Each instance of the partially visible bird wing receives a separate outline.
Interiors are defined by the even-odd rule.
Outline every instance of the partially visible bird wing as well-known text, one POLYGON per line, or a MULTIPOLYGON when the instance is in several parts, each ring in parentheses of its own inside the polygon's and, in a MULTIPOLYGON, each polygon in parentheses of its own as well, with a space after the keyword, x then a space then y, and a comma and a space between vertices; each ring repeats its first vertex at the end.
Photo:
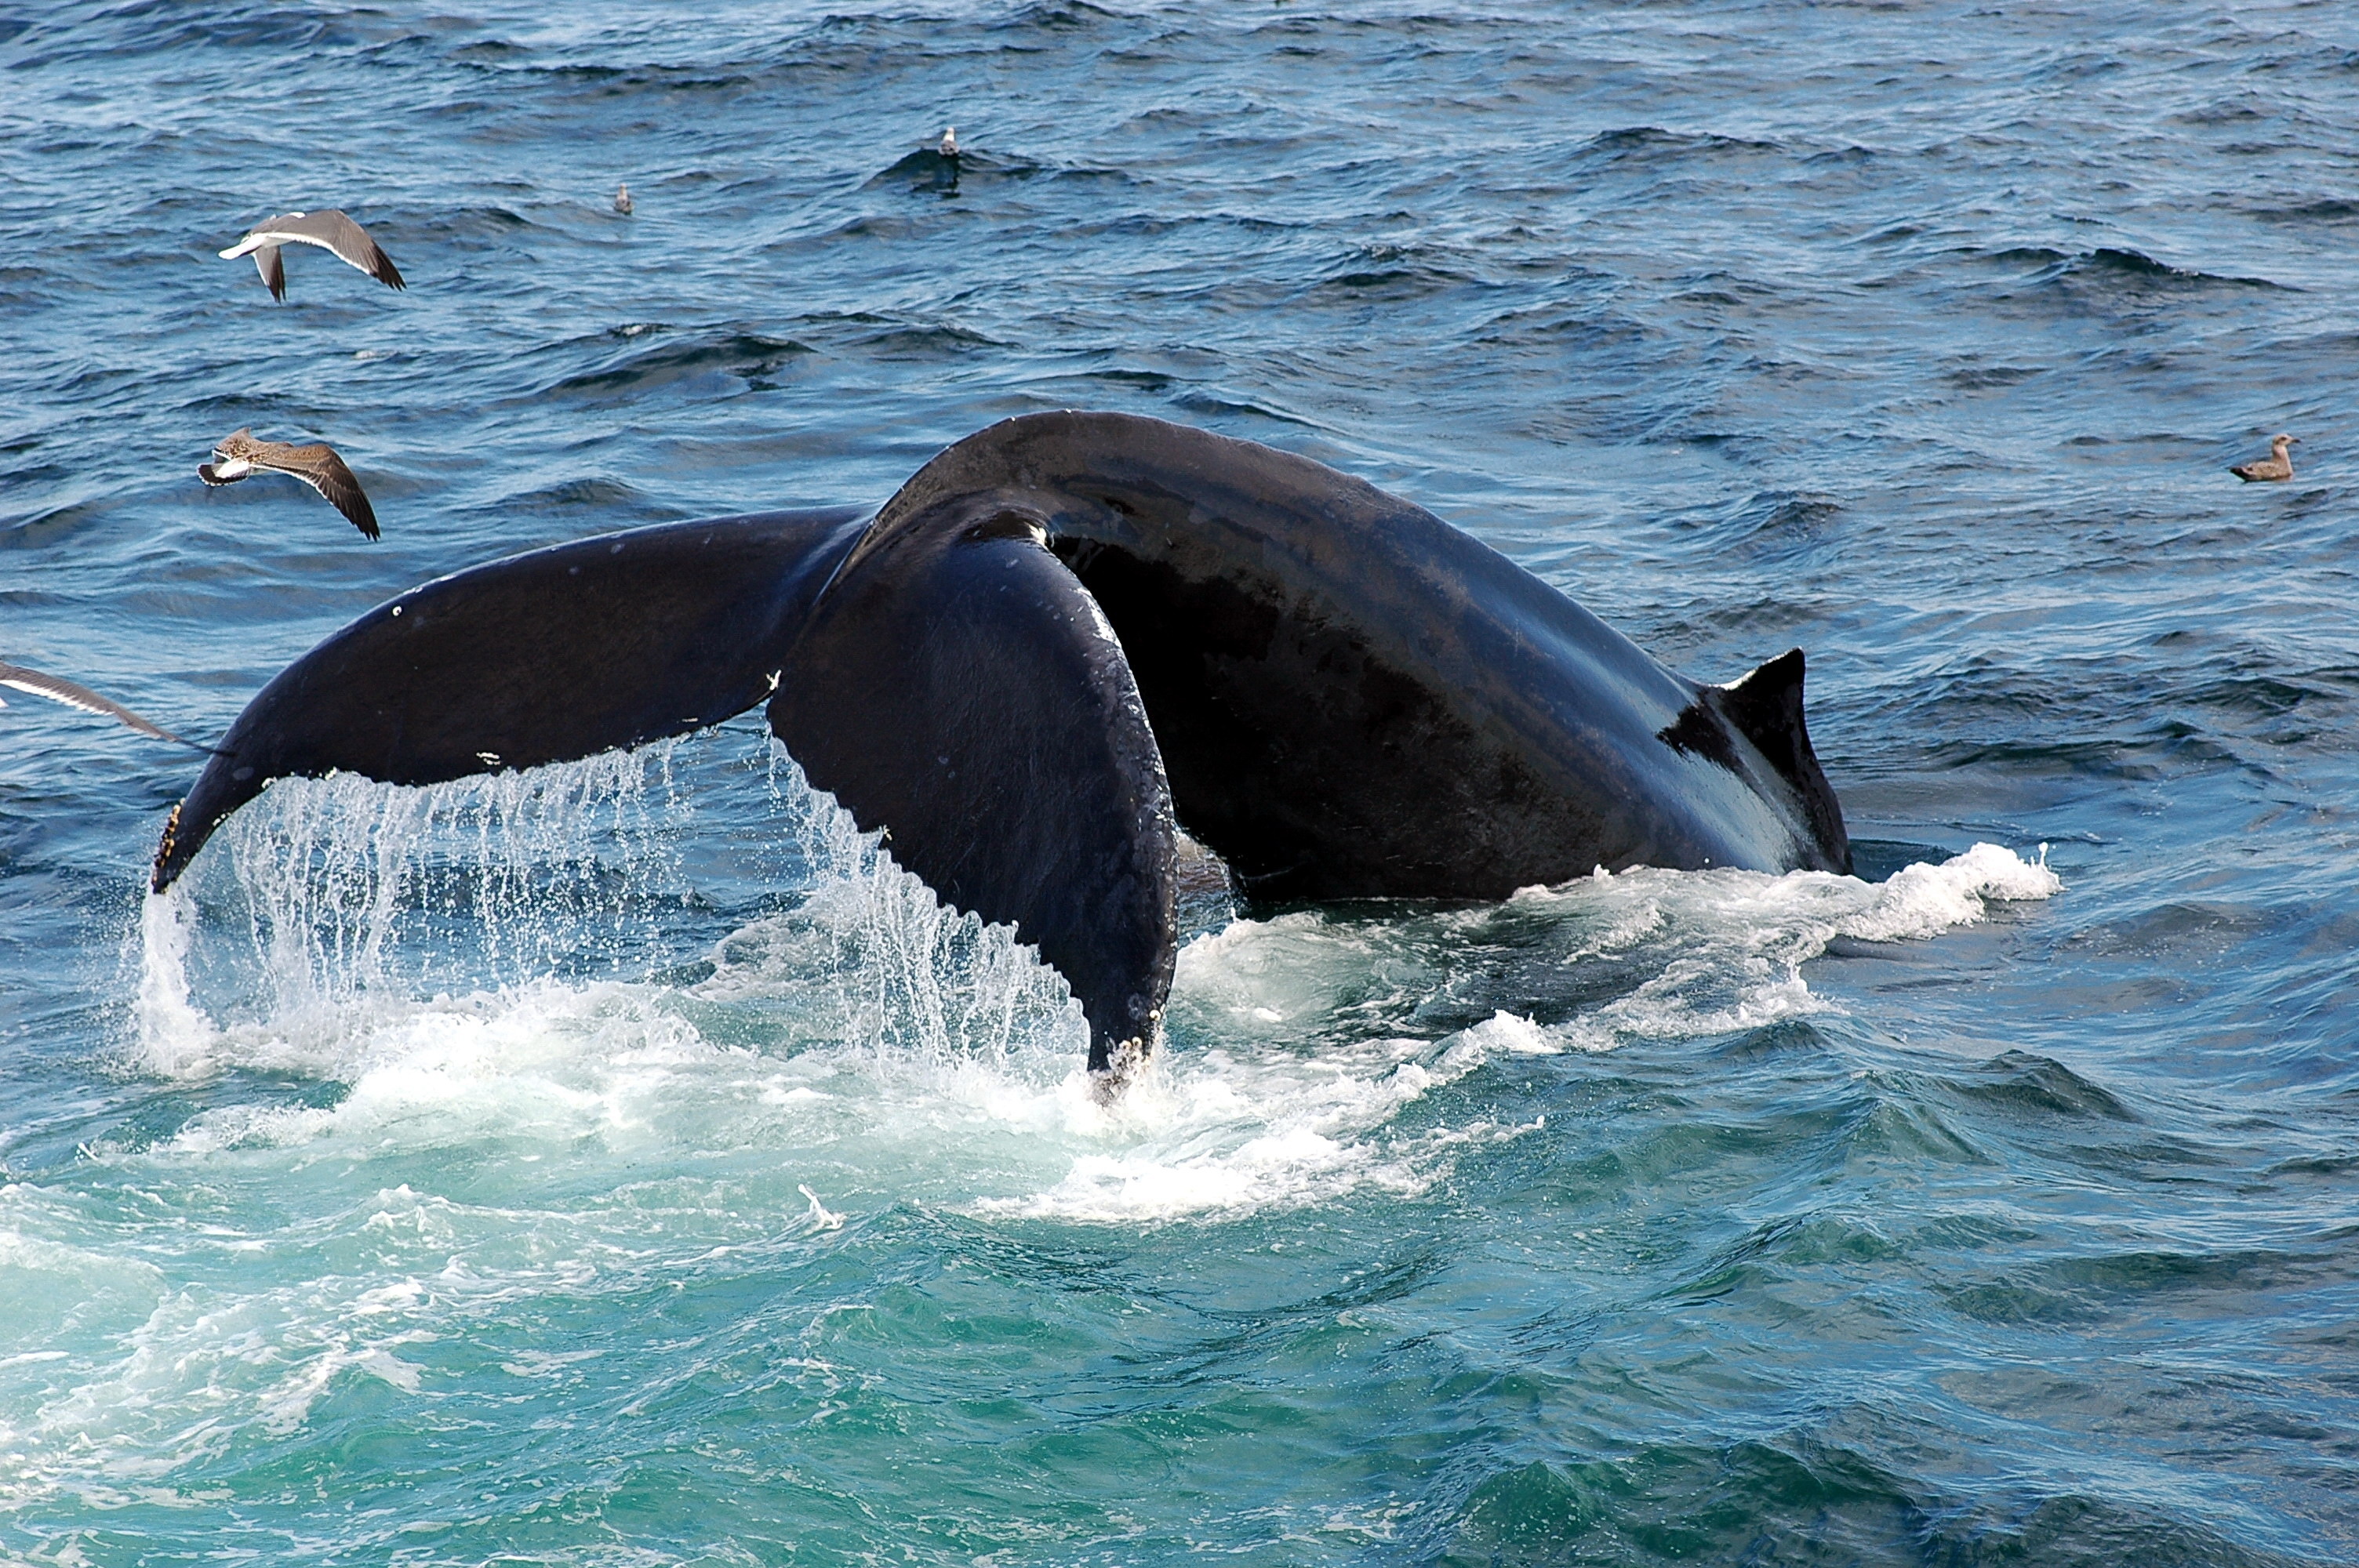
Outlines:
POLYGON ((364 229, 341 210, 327 210, 271 221, 274 237, 321 245, 344 261, 396 290, 407 286, 391 259, 364 229))
POLYGON ((82 710, 114 718, 138 732, 204 751, 212 750, 163 729, 121 705, 78 684, 24 666, 0 661, 0 686, 43 697, 82 710))
POLYGON ((277 442, 253 441, 240 454, 258 467, 289 474, 311 485, 369 539, 376 540, 381 534, 371 506, 358 481, 339 455, 326 444, 296 445, 277 442))

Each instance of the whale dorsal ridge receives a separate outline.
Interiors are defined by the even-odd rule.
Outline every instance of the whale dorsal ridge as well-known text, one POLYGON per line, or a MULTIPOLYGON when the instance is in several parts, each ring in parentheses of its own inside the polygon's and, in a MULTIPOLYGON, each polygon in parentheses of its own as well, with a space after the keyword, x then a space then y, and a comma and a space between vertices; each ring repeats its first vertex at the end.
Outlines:
POLYGON ((1744 676, 1717 689, 1715 705, 1730 726, 1744 736, 1797 794, 1814 835, 1833 869, 1847 871, 1850 863, 1848 838, 1838 802, 1816 758, 1808 733, 1804 714, 1805 654, 1798 646, 1763 663, 1744 676))

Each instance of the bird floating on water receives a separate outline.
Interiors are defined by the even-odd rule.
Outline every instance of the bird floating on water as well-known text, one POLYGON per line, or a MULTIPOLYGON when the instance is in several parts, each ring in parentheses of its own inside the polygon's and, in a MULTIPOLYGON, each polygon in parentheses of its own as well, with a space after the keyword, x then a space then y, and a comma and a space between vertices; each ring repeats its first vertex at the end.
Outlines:
POLYGON ((954 126, 948 126, 942 135, 937 149, 940 156, 946 158, 956 158, 960 152, 954 126))
POLYGON ((2230 471, 2244 481, 2288 481, 2293 472, 2288 449, 2299 439, 2282 432, 2272 438, 2272 455, 2268 458, 2230 467, 2230 471))
POLYGON ((627 216, 634 211, 634 203, 627 188, 627 183, 619 185, 614 201, 614 209, 618 214, 627 216))
POLYGON ((269 218, 251 230, 235 246, 218 253, 224 260, 252 254, 262 278, 277 301, 285 298, 286 287, 281 245, 297 243, 319 245, 390 287, 400 290, 407 287, 397 268, 375 240, 340 209, 310 212, 292 212, 269 218))
POLYGON ((222 486, 239 481, 260 470, 287 473, 312 486, 370 540, 377 540, 381 534, 369 502, 353 472, 337 453, 326 444, 298 445, 255 439, 249 429, 243 428, 216 444, 213 463, 199 465, 198 475, 207 485, 222 486))
POLYGON ((212 753, 213 749, 172 733, 125 707, 81 685, 25 666, 0 661, 0 686, 34 695, 40 696, 83 711, 112 717, 138 732, 212 753))

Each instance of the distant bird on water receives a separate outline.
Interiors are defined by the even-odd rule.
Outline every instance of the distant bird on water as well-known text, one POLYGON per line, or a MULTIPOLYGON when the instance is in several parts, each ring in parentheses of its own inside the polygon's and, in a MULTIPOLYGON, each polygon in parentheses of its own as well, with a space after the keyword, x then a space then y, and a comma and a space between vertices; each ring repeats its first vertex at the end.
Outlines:
POLYGON ((140 733, 210 752, 213 750, 179 736, 151 722, 132 710, 81 685, 15 664, 0 662, 0 686, 51 699, 81 710, 114 718, 140 733))
POLYGON ((614 200, 614 209, 618 214, 627 216, 634 211, 634 203, 625 183, 619 186, 614 200))
POLYGON ((397 290, 407 287, 391 259, 363 228, 338 209, 310 212, 293 212, 269 218, 248 232, 234 247, 218 253, 224 260, 252 254, 260 275, 276 300, 283 300, 287 290, 280 246, 295 243, 321 245, 350 265, 397 290))
POLYGON ((2279 434, 2272 438, 2272 454, 2269 458, 2231 467, 2228 470, 2244 481, 2288 481, 2293 472, 2288 449, 2299 439, 2288 434, 2279 434))
POLYGON ((946 158, 954 158, 958 157, 960 150, 957 141, 954 126, 946 127, 937 149, 940 156, 946 158))
POLYGON ((298 445, 256 439, 244 427, 215 445, 213 463, 199 465, 198 475, 207 485, 223 486, 241 481, 260 470, 286 473, 310 484, 372 542, 381 535, 369 502, 353 474, 337 453, 326 444, 298 445))

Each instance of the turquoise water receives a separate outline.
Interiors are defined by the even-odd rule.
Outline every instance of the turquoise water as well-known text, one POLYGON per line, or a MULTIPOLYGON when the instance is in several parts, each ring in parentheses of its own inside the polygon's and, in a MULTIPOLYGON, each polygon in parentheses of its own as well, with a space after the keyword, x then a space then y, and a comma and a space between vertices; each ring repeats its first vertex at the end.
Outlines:
POLYGON ((772 505, 875 503, 941 445, 1005 415, 1065 405, 1147 412, 1308 453, 1436 509, 1701 679, 1807 647, 1812 734, 1860 844, 1860 878, 1626 872, 1472 908, 1243 906, 1195 865, 1167 1049, 1114 1104, 1087 1091, 1081 1022, 1055 977, 897 871, 748 720, 644 752, 422 791, 297 781, 240 814, 167 900, 142 875, 191 756, 11 693, 0 744, 0 1557, 47 1563, 2319 1563, 2359 1561, 2359 1078, 2354 1078, 2352 465, 2359 29, 2340 8, 1947 7, 1339 8, 1288 3, 1218 8, 578 8, 85 5, 0 14, 0 655, 87 681, 187 734, 214 735, 288 659, 401 587, 509 550, 643 523, 772 505), (386 526, 375 546, 288 481, 205 490, 190 470, 237 427, 337 443, 386 526), (287 305, 217 252, 269 212, 334 204, 370 225, 411 284, 394 295, 317 252, 290 255, 287 305), (2300 434, 2292 484, 2243 487, 2221 470, 2300 434))

